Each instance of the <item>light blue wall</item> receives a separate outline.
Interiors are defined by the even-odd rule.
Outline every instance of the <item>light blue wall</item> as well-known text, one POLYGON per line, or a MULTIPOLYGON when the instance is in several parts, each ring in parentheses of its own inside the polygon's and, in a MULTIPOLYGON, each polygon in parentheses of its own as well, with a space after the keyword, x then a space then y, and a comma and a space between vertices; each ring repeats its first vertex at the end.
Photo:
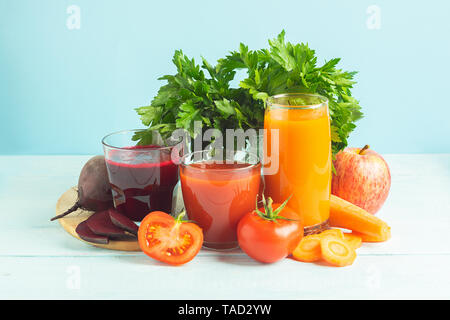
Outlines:
POLYGON ((307 42, 319 53, 320 60, 342 57, 342 68, 360 71, 354 94, 360 101, 365 113, 350 141, 353 146, 360 146, 369 143, 375 150, 384 153, 450 152, 450 112, 448 99, 450 72, 450 2, 433 0, 421 1, 378 0, 266 1, 223 0, 185 1, 21 0, 0 0, 0 154, 81 154, 102 153, 100 139, 109 132, 142 126, 133 108, 148 103, 162 83, 156 80, 158 76, 175 71, 170 61, 174 50, 180 48, 193 57, 204 56, 212 62, 244 42, 254 49, 266 46, 268 38, 274 37, 282 28, 286 29, 288 41, 307 42), (74 4, 81 8, 81 29, 69 30, 66 25, 68 7, 74 4), (374 4, 381 9, 381 28, 373 30, 367 27, 367 7, 374 4))

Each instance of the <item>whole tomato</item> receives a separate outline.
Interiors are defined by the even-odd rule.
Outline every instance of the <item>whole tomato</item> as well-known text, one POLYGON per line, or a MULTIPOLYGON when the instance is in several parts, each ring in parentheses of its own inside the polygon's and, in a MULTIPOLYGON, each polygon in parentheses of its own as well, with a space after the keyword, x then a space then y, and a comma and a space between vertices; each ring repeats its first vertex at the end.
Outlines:
POLYGON ((286 206, 288 199, 282 204, 273 204, 270 197, 267 202, 263 196, 263 207, 248 213, 239 221, 237 231, 238 241, 241 248, 247 255, 258 261, 265 263, 272 263, 280 260, 286 257, 293 252, 303 236, 303 224, 296 213, 293 210, 286 206))

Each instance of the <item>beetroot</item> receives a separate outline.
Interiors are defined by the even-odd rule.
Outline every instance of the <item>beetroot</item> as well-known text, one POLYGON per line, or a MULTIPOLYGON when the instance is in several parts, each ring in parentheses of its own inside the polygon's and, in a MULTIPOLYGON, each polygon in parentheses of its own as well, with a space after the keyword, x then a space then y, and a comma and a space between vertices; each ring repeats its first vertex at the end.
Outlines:
POLYGON ((88 242, 100 244, 107 244, 109 241, 108 237, 104 236, 98 235, 92 232, 87 225, 86 221, 84 221, 79 224, 78 225, 75 231, 79 236, 82 239, 88 242))
POLYGON ((113 224, 118 227, 131 233, 135 235, 137 235, 137 234, 139 227, 130 219, 126 216, 114 209, 109 209, 109 212, 110 218, 113 224))
POLYGON ((108 209, 113 207, 113 202, 111 189, 108 177, 106 165, 104 156, 97 155, 90 159, 83 167, 80 174, 78 182, 78 200, 72 207, 65 212, 52 218, 51 221, 61 218, 78 209, 81 208, 92 211, 99 211, 108 209))
POLYGON ((105 236, 111 239, 119 240, 123 240, 134 239, 136 236, 127 233, 122 229, 113 224, 108 209, 103 211, 97 212, 90 217, 86 221, 87 225, 92 232, 98 235, 105 236))

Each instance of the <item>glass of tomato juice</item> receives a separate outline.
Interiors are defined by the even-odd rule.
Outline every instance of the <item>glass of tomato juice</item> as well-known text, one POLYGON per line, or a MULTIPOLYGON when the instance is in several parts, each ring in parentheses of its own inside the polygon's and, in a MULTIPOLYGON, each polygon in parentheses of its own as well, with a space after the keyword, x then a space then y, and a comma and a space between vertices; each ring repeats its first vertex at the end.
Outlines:
POLYGON ((281 203, 292 195, 287 205, 296 212, 302 218, 305 228, 305 234, 317 233, 328 227, 330 200, 331 176, 331 164, 332 158, 331 147, 330 120, 327 99, 319 95, 298 93, 276 95, 268 98, 264 121, 264 127, 267 133, 267 139, 264 152, 264 165, 265 195, 271 197, 276 202, 281 203), (269 170, 269 166, 272 166, 278 170, 269 170), (276 138, 273 129, 277 133, 276 138))
POLYGON ((114 205, 116 209, 134 221, 141 221, 150 211, 162 211, 170 213, 172 206, 173 189, 179 180, 177 160, 179 160, 178 142, 170 139, 163 139, 156 131, 152 133, 151 138, 147 145, 136 145, 135 137, 146 130, 125 130, 106 135, 102 141, 110 185, 112 190, 114 205))
POLYGON ((236 229, 238 222, 245 214, 254 210, 256 203, 261 181, 261 165, 256 155, 245 151, 222 152, 219 157, 210 150, 203 150, 187 154, 182 157, 180 163, 180 179, 184 203, 189 219, 194 221, 204 230, 204 247, 219 250, 238 248, 236 229))

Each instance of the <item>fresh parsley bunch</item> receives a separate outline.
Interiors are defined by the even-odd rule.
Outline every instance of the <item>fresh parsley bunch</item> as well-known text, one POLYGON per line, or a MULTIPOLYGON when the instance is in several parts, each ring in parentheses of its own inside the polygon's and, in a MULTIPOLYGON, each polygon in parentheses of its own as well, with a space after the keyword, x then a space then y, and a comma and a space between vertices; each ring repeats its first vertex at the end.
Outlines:
POLYGON ((147 144, 150 140, 152 130, 157 130, 164 136, 168 136, 175 128, 184 128, 194 137, 194 121, 202 122, 202 129, 215 128, 225 133, 225 129, 234 129, 263 128, 265 102, 268 97, 276 94, 292 92, 317 93, 328 98, 330 111, 332 148, 334 154, 346 146, 348 135, 356 128, 354 122, 362 117, 358 101, 351 96, 351 89, 355 83, 353 79, 356 72, 347 72, 337 68, 340 58, 335 58, 318 67, 315 51, 309 48, 307 44, 294 44, 285 41, 284 29, 275 39, 269 41, 269 48, 253 51, 241 43, 239 51, 233 51, 223 59, 219 59, 216 66, 212 66, 203 57, 201 66, 185 56, 181 50, 176 50, 173 60, 178 72, 174 75, 167 75, 158 79, 168 81, 160 90, 149 106, 140 107, 136 109, 144 125, 149 129, 133 137, 141 144, 147 144), (238 88, 233 88, 230 84, 239 69, 244 69, 248 76, 240 82, 238 88))

